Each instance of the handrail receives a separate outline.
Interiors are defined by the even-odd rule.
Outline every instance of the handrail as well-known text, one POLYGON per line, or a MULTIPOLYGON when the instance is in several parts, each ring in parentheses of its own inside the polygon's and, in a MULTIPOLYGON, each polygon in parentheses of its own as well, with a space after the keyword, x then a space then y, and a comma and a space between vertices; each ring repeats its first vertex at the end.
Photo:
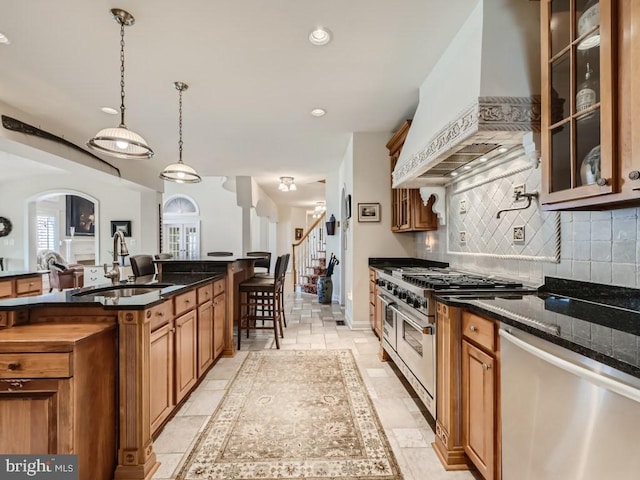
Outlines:
MULTIPOLYGON (((292 260, 293 280, 294 290, 298 283, 298 272, 296 254, 296 247, 300 247, 305 242, 309 243, 309 237, 312 232, 316 229, 321 222, 326 216, 326 212, 322 212, 320 216, 308 229, 303 235, 299 241, 292 243, 292 260)), ((322 228, 322 226, 319 227, 322 228)))
POLYGON ((323 212, 319 218, 315 221, 303 235, 301 239, 297 243, 293 243, 292 246, 294 248, 301 245, 306 238, 307 238, 317 225, 320 221, 326 217, 326 212, 323 212))

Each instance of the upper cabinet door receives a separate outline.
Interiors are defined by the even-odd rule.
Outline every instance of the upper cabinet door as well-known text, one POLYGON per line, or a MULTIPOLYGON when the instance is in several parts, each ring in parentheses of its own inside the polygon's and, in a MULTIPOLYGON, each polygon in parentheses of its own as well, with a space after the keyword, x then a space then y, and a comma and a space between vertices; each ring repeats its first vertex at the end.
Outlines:
POLYGON ((543 0, 541 4, 542 52, 542 147, 543 183, 542 202, 546 208, 560 208, 563 202, 577 201, 582 205, 588 205, 592 198, 615 193, 619 188, 617 172, 616 92, 617 88, 614 75, 616 59, 615 11, 616 1, 582 0, 543 0))

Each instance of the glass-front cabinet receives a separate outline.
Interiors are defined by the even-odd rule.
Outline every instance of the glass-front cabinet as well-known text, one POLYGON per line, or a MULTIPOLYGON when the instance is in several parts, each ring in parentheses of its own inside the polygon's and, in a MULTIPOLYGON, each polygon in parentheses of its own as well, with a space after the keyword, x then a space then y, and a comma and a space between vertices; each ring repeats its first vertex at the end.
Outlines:
POLYGON ((615 107, 616 103, 614 70, 615 46, 613 7, 616 1, 582 0, 542 0, 542 84, 543 106, 542 130, 543 186, 542 203, 551 208, 554 203, 572 201, 610 194, 616 190, 614 173, 616 162, 615 107))

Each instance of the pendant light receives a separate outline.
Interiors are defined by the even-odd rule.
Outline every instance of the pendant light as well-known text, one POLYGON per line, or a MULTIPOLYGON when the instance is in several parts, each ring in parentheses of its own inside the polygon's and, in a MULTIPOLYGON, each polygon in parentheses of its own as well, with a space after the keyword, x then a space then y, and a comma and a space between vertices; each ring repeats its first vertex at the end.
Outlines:
POLYGON ((197 183, 201 181, 201 177, 196 172, 193 168, 183 163, 182 156, 183 149, 182 130, 182 92, 188 89, 188 85, 182 82, 173 82, 179 93, 179 158, 178 163, 170 164, 164 169, 160 175, 160 179, 181 183, 197 183))
POLYGON ((121 98, 120 113, 121 117, 119 126, 114 128, 108 128, 101 130, 91 139, 87 142, 87 146, 101 153, 119 158, 130 159, 150 159, 154 154, 152 150, 147 144, 143 137, 128 129, 125 124, 125 112, 124 73, 125 69, 124 62, 124 27, 133 25, 135 21, 134 17, 127 12, 121 9, 113 8, 111 12, 116 22, 120 24, 120 33, 121 39, 120 43, 121 79, 120 84, 121 98))

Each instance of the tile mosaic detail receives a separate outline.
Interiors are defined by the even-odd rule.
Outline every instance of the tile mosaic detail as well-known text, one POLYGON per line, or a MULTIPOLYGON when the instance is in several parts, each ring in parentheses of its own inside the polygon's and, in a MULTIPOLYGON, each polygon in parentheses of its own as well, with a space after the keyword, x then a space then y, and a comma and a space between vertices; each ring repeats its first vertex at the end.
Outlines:
POLYGON ((520 258, 553 261, 558 257, 559 231, 558 212, 544 212, 538 207, 537 200, 533 200, 529 208, 525 208, 527 200, 515 200, 515 191, 534 193, 540 190, 541 171, 522 154, 499 166, 456 182, 448 190, 448 201, 453 205, 459 205, 463 200, 469 206, 463 215, 460 208, 450 210, 448 226, 449 233, 448 254, 457 254, 520 258), (466 237, 466 242, 459 241, 463 231, 466 237), (524 224, 527 228, 527 236, 524 235, 524 224))

